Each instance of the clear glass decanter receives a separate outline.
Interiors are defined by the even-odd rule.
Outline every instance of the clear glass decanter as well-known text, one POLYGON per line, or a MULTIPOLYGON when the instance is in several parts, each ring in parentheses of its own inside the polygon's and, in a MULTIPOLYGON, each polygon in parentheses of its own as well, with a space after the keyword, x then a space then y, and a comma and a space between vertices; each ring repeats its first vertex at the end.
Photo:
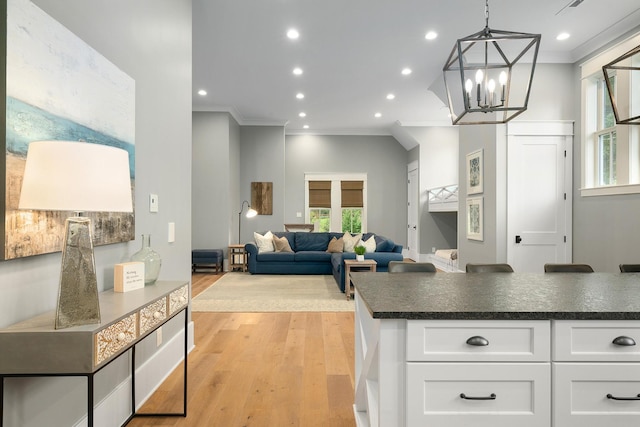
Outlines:
POLYGON ((158 278, 162 261, 160 255, 150 247, 150 235, 146 235, 142 234, 142 249, 131 256, 131 261, 143 262, 145 267, 145 286, 154 284, 158 278))

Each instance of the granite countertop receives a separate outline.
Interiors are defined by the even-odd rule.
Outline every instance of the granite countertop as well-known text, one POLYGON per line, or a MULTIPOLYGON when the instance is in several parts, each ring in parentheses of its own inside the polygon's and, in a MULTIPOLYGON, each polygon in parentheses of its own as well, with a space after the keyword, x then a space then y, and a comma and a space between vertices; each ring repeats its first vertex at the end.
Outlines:
POLYGON ((491 319, 514 320, 573 320, 577 319, 618 320, 640 320, 640 273, 428 273, 388 273, 356 272, 351 275, 357 293, 362 299, 372 317, 380 319, 447 319, 474 320, 491 319))

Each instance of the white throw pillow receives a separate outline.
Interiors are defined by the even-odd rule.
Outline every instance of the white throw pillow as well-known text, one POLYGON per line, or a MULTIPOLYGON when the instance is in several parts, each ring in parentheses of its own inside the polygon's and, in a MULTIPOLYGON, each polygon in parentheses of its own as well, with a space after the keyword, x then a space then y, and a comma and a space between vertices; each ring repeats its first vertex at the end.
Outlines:
POLYGON ((377 245, 375 239, 376 238, 372 235, 368 240, 360 240, 359 243, 355 246, 363 246, 366 248, 366 252, 369 253, 375 252, 377 245))
POLYGON ((357 234, 356 236, 352 236, 349 232, 345 232, 343 236, 344 247, 343 250, 345 252, 354 252, 354 248, 361 239, 362 234, 357 234))
POLYGON ((273 235, 269 230, 264 236, 258 233, 254 232, 254 237, 256 244, 258 248, 258 253, 274 252, 273 235))

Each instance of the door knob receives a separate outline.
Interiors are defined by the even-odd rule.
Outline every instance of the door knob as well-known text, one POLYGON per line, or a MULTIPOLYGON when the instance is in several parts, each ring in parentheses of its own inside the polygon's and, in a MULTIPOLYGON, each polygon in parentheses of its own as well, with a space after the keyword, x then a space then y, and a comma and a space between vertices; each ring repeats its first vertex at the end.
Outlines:
POLYGON ((516 235, 515 238, 515 243, 517 244, 521 243, 522 239, 520 235, 516 235))

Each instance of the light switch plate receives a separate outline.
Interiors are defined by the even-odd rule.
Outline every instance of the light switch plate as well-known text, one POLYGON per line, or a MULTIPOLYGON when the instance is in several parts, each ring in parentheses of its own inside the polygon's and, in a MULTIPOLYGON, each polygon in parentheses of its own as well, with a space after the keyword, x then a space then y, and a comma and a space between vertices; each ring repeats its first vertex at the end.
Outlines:
POLYGON ((159 205, 158 200, 158 195, 156 194, 150 194, 149 199, 149 211, 152 212, 158 212, 159 205))
POLYGON ((175 223, 173 222, 169 222, 168 225, 168 243, 172 243, 175 242, 175 223))

